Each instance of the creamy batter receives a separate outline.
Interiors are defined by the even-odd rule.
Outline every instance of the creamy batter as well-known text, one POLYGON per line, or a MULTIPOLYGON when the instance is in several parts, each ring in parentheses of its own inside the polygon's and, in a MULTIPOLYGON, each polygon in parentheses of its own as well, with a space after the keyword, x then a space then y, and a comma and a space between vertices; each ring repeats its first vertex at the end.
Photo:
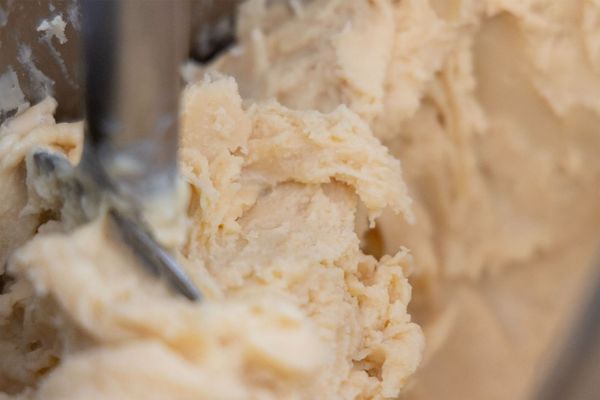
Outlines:
POLYGON ((8 271, 0 299, 0 391, 10 398, 277 399, 466 399, 523 398, 590 262, 600 228, 596 202, 600 187, 599 134, 600 120, 600 7, 593 2, 566 0, 326 0, 274 4, 253 0, 239 10, 238 46, 207 67, 187 69, 189 84, 182 100, 181 178, 189 194, 181 212, 187 224, 173 252, 208 298, 201 304, 190 304, 144 273, 104 218, 76 228, 69 227, 59 197, 41 192, 30 172, 30 153, 41 147, 63 152, 75 163, 81 154, 81 124, 56 124, 52 116, 56 103, 50 98, 15 117, 0 129, 0 261, 8 271), (426 338, 407 312, 412 290, 407 279, 411 273, 414 299, 410 307, 426 338))

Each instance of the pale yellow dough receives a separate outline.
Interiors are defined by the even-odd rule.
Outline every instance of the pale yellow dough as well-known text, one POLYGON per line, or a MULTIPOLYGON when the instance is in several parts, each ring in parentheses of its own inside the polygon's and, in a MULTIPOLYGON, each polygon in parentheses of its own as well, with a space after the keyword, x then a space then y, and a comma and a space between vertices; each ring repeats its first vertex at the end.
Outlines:
POLYGON ((2 129, 0 147, 3 190, 0 241, 9 279, 0 298, 0 390, 17 398, 53 399, 236 399, 394 398, 420 363, 424 343, 422 333, 406 311, 412 293, 406 277, 412 269, 412 258, 406 249, 378 260, 362 253, 354 228, 357 204, 362 203, 373 220, 386 206, 411 218, 409 202, 398 163, 373 135, 365 122, 343 105, 326 114, 313 111, 293 111, 273 102, 243 105, 233 78, 208 76, 203 82, 186 87, 182 103, 181 172, 191 194, 184 209, 178 211, 186 215, 185 242, 173 250, 207 298, 201 303, 192 303, 170 291, 141 268, 104 217, 75 229, 66 225, 69 210, 61 205, 61 195, 36 183, 29 155, 39 148, 63 152, 75 162, 80 155, 82 124, 56 124, 51 116, 57 103, 48 99, 8 122, 2 129))
POLYGON ((181 179, 189 190, 182 244, 172 248, 208 299, 200 305, 188 303, 142 272, 103 219, 70 231, 59 200, 37 190, 28 168, 28 156, 37 146, 64 152, 74 163, 80 155, 80 124, 54 124, 52 99, 41 102, 0 129, 0 259, 13 277, 0 296, 0 388, 9 398, 72 399, 373 399, 450 400, 475 399, 498 400, 525 398, 584 279, 600 236, 600 157, 600 5, 588 0, 329 0, 270 2, 251 0, 239 9, 237 46, 210 65, 185 69, 191 83, 182 99, 181 179), (423 327, 427 346, 411 316, 423 327))
POLYGON ((293 109, 329 112, 342 102, 361 116, 402 164, 416 220, 413 226, 385 211, 374 230, 364 235, 367 249, 376 254, 392 254, 404 245, 415 257, 412 312, 425 331, 427 344, 424 363, 405 399, 523 399, 544 366, 556 332, 592 262, 592 256, 600 238, 600 213, 597 205, 600 194, 600 4, 592 0, 318 0, 268 6, 266 1, 254 0, 243 6, 238 24, 239 46, 207 68, 236 76, 243 96, 256 99, 274 98, 293 109))

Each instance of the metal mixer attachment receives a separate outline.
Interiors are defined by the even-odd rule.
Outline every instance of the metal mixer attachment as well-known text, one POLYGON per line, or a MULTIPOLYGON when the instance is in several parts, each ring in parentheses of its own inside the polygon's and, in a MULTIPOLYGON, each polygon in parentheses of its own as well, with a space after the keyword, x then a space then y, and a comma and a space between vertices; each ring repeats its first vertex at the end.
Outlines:
POLYGON ((107 207, 110 219, 123 240, 132 249, 148 270, 167 279, 176 290, 192 301, 201 299, 202 295, 172 256, 157 242, 142 217, 144 205, 159 199, 167 206, 176 200, 177 162, 177 139, 178 102, 180 91, 179 67, 187 48, 189 5, 186 1, 161 0, 145 2, 133 0, 84 0, 81 4, 83 23, 83 60, 86 91, 85 100, 86 119, 83 155, 78 167, 72 167, 62 155, 46 152, 37 152, 33 157, 34 167, 39 179, 49 179, 63 189, 61 193, 77 210, 82 222, 94 217, 83 205, 93 208, 102 204, 107 207))

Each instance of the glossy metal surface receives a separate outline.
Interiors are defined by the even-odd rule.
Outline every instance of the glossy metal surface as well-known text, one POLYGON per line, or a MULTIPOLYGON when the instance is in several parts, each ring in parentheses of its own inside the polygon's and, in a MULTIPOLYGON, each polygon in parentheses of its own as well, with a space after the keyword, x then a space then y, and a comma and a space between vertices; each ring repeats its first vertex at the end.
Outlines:
POLYGON ((178 100, 181 89, 179 68, 187 52, 187 34, 189 27, 189 3, 185 1, 158 0, 141 2, 137 0, 83 0, 81 4, 82 16, 82 38, 86 97, 86 111, 85 162, 96 158, 93 168, 103 167, 110 180, 122 191, 140 198, 173 190, 177 172, 177 136, 178 100))
MULTIPOLYGON (((0 75, 6 73, 10 67, 15 71, 26 100, 32 104, 41 101, 48 93, 58 100, 57 119, 61 121, 71 121, 84 118, 83 91, 83 67, 81 61, 81 33, 82 27, 81 0, 0 0, 0 75), (60 44, 56 39, 46 40, 41 32, 36 29, 42 21, 50 19, 59 14, 66 23, 65 35, 68 41, 60 44), (19 61, 19 53, 25 46, 31 50, 32 62, 52 83, 49 93, 39 89, 28 68, 19 61)), ((186 54, 199 61, 206 61, 233 42, 233 26, 235 7, 241 0, 190 0, 191 6, 188 12, 191 20, 191 27, 188 40, 189 48, 185 49, 186 54)), ((13 113, 4 114, 0 111, 0 123, 13 113)), ((135 0, 138 5, 147 0, 135 0)))

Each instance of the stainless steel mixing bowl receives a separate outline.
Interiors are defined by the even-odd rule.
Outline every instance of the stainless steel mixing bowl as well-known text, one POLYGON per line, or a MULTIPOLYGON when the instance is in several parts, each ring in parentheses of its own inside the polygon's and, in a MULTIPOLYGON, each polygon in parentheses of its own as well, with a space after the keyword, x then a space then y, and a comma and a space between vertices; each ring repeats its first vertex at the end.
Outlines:
MULTIPOLYGON (((78 0, 0 0, 0 76, 5 76, 10 70, 14 71, 26 100, 33 104, 50 94, 58 100, 57 119, 62 120, 82 119, 82 95, 80 55, 80 18, 78 0), (49 21, 59 14, 66 24, 64 31, 67 41, 61 44, 56 38, 50 38, 37 29, 44 20, 49 21), (39 76, 31 68, 37 68, 52 83, 50 92, 40 87, 39 76), (31 56, 27 62, 29 49, 31 56)), ((190 11, 193 23, 190 40, 190 57, 199 61, 205 61, 211 58, 220 50, 232 43, 235 7, 239 0, 199 0, 191 2, 190 11)), ((10 110, 0 108, 0 123, 15 113, 15 109, 10 110)), ((140 0, 141 6, 144 0, 140 0)))

